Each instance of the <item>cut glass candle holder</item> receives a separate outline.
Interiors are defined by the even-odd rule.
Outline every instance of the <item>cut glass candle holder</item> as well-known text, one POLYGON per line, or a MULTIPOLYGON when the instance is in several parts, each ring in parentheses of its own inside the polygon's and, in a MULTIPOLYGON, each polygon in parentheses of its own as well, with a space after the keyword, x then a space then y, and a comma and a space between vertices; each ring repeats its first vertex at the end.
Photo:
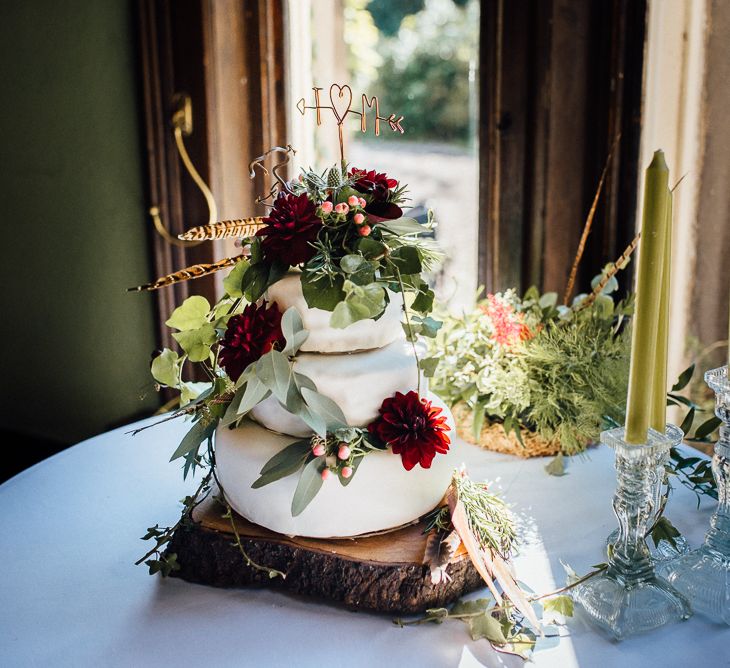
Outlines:
POLYGON ((663 566, 661 572, 668 581, 689 600, 694 610, 718 622, 730 623, 730 488, 728 484, 730 476, 730 383, 727 366, 709 371, 705 374, 706 382, 716 395, 716 415, 724 423, 720 428, 720 437, 715 446, 712 468, 718 491, 718 506, 710 521, 710 528, 701 547, 663 566))
POLYGON ((649 631, 667 624, 686 619, 692 614, 686 599, 666 582, 657 577, 653 560, 645 539, 646 532, 654 515, 656 499, 655 495, 658 470, 673 445, 684 436, 680 430, 670 425, 665 434, 649 429, 646 444, 630 444, 626 442, 624 427, 601 433, 601 442, 614 448, 617 484, 612 504, 619 524, 619 534, 609 553, 607 570, 575 588, 573 598, 591 622, 610 636, 619 640, 628 636, 649 631))
MULTIPOLYGON (((675 538, 674 545, 664 539, 657 545, 648 542, 653 560, 657 565, 667 561, 672 560, 689 551, 689 545, 684 537, 680 535, 675 538)), ((669 449, 661 454, 657 454, 656 465, 656 475, 651 480, 654 513, 660 507, 667 479, 666 466, 669 461, 669 449)), ((675 426, 668 423, 665 434, 672 442, 670 448, 680 445, 684 438, 684 432, 675 426)), ((619 537, 619 529, 615 529, 608 537, 606 541, 609 550, 619 537)))

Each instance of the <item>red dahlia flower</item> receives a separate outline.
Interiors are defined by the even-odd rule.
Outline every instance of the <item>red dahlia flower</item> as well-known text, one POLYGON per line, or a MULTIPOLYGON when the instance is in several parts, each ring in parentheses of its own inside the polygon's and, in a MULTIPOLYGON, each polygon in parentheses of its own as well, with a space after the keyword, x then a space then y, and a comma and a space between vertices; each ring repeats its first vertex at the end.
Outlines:
POLYGON ((298 196, 282 193, 276 200, 269 216, 262 220, 267 226, 257 231, 257 236, 264 236, 261 245, 266 260, 281 262, 293 267, 312 258, 317 251, 310 244, 316 240, 322 222, 316 215, 316 206, 305 193, 298 196))
POLYGON ((350 179, 354 179, 353 188, 359 192, 370 196, 370 200, 365 208, 372 223, 400 218, 403 214, 402 210, 397 204, 388 201, 389 190, 398 186, 397 180, 389 178, 385 173, 378 173, 373 170, 368 171, 354 168, 349 174, 350 179))
POLYGON ((229 318, 227 329, 221 344, 219 359, 221 365, 232 380, 237 381, 247 366, 274 348, 281 349, 285 346, 285 340, 281 328, 281 322, 282 314, 274 302, 268 309, 265 301, 260 307, 250 303, 242 313, 229 318))
POLYGON ((450 439, 446 432, 450 430, 441 408, 435 407, 428 401, 419 397, 415 391, 411 391, 404 395, 397 391, 394 397, 386 398, 380 409, 380 417, 368 426, 369 431, 391 447, 394 454, 400 454, 404 468, 409 471, 418 463, 424 468, 430 468, 432 461, 437 453, 445 454, 449 451, 450 439))

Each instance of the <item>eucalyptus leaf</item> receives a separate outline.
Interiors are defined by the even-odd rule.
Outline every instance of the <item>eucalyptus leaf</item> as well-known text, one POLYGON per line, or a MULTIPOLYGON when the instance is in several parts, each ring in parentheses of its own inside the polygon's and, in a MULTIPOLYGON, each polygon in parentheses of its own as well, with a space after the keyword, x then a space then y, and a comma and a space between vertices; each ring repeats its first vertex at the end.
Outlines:
POLYGON ((239 417, 246 414, 271 394, 270 389, 257 377, 253 377, 248 380, 245 386, 245 389, 236 410, 239 417))
POLYGON ((327 423, 323 417, 305 403, 299 407, 299 409, 296 414, 318 435, 325 439, 327 433, 327 423))
POLYGON ((680 426, 681 431, 682 431, 686 434, 690 432, 692 425, 694 421, 695 413, 695 409, 691 408, 685 417, 683 421, 680 426))
POLYGON ((286 310, 282 317, 281 326, 286 342, 285 348, 281 351, 283 355, 291 356, 296 354, 302 345, 309 336, 309 332, 304 329, 302 320, 298 310, 292 306, 286 310))
POLYGON ((256 489, 292 474, 299 470, 304 464, 307 457, 311 451, 311 443, 309 439, 304 439, 293 442, 283 449, 266 462, 260 472, 260 476, 250 487, 256 489))
POLYGON ((696 439, 704 439, 714 432, 723 423, 717 416, 713 416, 698 427, 695 432, 694 437, 696 439))
POLYGON ((333 431, 348 426, 347 421, 341 409, 334 401, 327 397, 314 391, 307 387, 302 387, 302 394, 308 406, 325 421, 327 427, 327 431, 333 431))
POLYGON ((171 457, 169 461, 173 461, 178 458, 186 455, 190 452, 199 448, 200 444, 214 433, 216 426, 216 422, 212 421, 206 424, 200 420, 194 423, 192 427, 183 438, 180 444, 171 457))
POLYGON ((354 478, 357 471, 360 465, 365 458, 363 454, 361 456, 355 457, 351 465, 352 471, 352 475, 348 478, 344 478, 341 473, 341 469, 338 473, 338 477, 341 485, 347 487, 354 478))
POLYGON ((180 369, 179 365, 180 359, 177 353, 171 349, 165 348, 162 353, 153 359, 151 366, 151 372, 154 379, 162 385, 174 388, 179 386, 180 381, 179 375, 180 369))
POLYGON ((382 227, 396 235, 400 236, 420 234, 427 230, 415 219, 406 217, 403 217, 399 219, 378 223, 378 227, 382 227))
POLYGON ((206 318, 211 308, 209 302, 203 296, 191 296, 186 299, 181 306, 175 309, 165 324, 170 327, 181 331, 194 330, 199 328, 206 322, 206 318))
POLYGON ((285 404, 288 411, 296 415, 300 414, 305 404, 301 391, 304 386, 316 392, 316 385, 312 380, 302 374, 294 372, 289 386, 285 404))
POLYGON ((300 515, 306 508, 320 489, 323 483, 321 474, 325 467, 325 457, 315 457, 306 464, 303 469, 292 500, 291 511, 293 517, 300 515))
POLYGON ((249 266, 248 260, 240 260, 224 279, 223 282, 223 287, 225 291, 230 297, 239 298, 243 296, 243 278, 249 266))
POLYGON ((266 386, 282 404, 286 403, 290 385, 292 381, 292 370, 291 365, 287 357, 279 351, 272 350, 260 358, 256 364, 256 376, 260 382, 266 386))
POLYGON ((348 274, 355 273, 363 264, 367 264, 367 260, 360 254, 347 254, 340 261, 340 266, 343 271, 348 274))

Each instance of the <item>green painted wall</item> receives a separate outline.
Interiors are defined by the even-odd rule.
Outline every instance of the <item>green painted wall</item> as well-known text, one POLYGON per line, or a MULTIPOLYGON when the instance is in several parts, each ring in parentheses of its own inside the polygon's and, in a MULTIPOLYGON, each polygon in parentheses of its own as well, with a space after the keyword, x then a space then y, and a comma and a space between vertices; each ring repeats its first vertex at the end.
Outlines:
POLYGON ((148 278, 143 159, 138 98, 135 32, 130 0, 67 0, 63 2, 26 0, 0 5, 0 214, 2 239, 0 336, 3 344, 1 428, 72 443, 149 412, 157 404, 148 377, 148 359, 154 347, 153 307, 149 295, 125 294, 125 288, 148 278))

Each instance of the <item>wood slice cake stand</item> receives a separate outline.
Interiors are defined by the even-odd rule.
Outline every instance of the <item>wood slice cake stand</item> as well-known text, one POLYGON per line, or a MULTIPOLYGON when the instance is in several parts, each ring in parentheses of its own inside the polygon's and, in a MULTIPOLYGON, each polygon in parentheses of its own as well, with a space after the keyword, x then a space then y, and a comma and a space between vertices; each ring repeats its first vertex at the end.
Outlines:
POLYGON ((221 587, 264 586, 341 603, 351 609, 403 614, 419 613, 429 608, 441 607, 485 585, 467 556, 460 557, 447 568, 452 581, 435 585, 431 583, 429 569, 422 564, 426 541, 423 522, 387 533, 354 539, 316 539, 284 536, 251 523, 234 513, 234 519, 244 550, 258 564, 287 573, 285 578, 270 578, 268 573, 247 566, 237 546, 229 520, 222 518, 225 508, 211 496, 195 509, 192 522, 179 527, 168 547, 168 553, 176 553, 180 569, 170 574, 192 582, 221 587))

